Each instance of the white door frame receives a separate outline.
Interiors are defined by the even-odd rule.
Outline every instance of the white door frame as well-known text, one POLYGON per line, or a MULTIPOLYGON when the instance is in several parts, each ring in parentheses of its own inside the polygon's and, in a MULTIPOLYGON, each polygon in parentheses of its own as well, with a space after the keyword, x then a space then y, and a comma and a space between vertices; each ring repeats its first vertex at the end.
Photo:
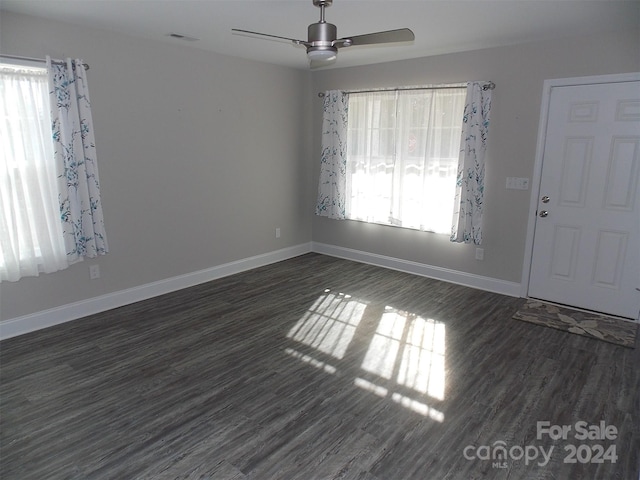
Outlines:
MULTIPOLYGON (((531 186, 531 192, 525 248, 521 284, 521 297, 528 297, 535 228, 537 217, 538 200, 540 195, 540 185, 542 173, 544 150, 546 135, 551 92, 553 87, 611 83, 635 81, 640 81, 640 72, 556 79, 545 80, 543 86, 543 93, 536 148, 536 153, 531 186)), ((640 321, 640 317, 636 320, 640 321)))

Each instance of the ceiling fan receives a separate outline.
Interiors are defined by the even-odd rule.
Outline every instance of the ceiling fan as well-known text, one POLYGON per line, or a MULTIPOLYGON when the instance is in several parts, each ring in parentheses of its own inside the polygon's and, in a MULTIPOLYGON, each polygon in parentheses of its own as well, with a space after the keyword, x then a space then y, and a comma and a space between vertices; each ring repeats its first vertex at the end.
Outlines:
POLYGON ((291 41, 296 45, 305 45, 311 68, 315 68, 331 64, 336 60, 338 49, 343 47, 378 44, 413 41, 415 37, 413 32, 407 28, 378 32, 342 38, 337 39, 337 30, 336 26, 325 21, 325 8, 332 5, 333 0, 312 0, 313 4, 320 9, 320 21, 308 26, 308 41, 239 29, 232 29, 232 31, 257 35, 291 41))

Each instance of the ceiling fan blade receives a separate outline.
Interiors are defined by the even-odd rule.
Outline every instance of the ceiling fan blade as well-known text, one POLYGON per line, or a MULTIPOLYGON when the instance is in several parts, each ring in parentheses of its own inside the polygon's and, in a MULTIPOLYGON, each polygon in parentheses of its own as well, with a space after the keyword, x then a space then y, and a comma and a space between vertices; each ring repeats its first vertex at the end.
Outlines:
POLYGON ((233 28, 232 31, 235 32, 245 33, 255 35, 273 38, 291 41, 295 44, 300 45, 306 45, 309 43, 303 40, 302 40, 285 37, 274 35, 251 31, 233 28))
POLYGON ((408 28, 402 28, 404 29, 399 29, 366 34, 350 37, 346 37, 342 39, 336 40, 336 47, 342 47, 387 43, 406 42, 415 40, 415 34, 408 28))

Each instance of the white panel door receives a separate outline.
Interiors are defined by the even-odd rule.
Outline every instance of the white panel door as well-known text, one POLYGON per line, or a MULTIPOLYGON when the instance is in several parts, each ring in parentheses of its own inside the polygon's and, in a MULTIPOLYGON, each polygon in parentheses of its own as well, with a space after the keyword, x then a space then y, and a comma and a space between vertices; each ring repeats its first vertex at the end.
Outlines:
POLYGON ((590 310, 637 320, 640 307, 640 198, 639 192, 640 164, 640 82, 629 82, 553 87, 551 91, 546 134, 528 296, 590 310))

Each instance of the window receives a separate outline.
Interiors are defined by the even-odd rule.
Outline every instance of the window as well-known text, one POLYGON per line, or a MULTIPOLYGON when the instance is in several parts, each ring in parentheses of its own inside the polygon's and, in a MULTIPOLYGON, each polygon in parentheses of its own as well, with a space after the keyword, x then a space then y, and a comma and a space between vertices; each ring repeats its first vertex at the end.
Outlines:
POLYGON ((45 61, 46 68, 34 68, 8 64, 0 64, 0 192, 0 280, 16 281, 22 277, 57 271, 84 259, 106 254, 108 250, 102 211, 94 134, 86 74, 87 65, 80 59, 53 60, 48 55, 45 61))
POLYGON ((450 234, 456 188, 456 180, 464 106, 466 93, 465 88, 445 88, 353 93, 348 94, 347 151, 345 218, 441 233, 450 234))
POLYGON ((482 244, 482 221, 484 206, 484 175, 493 83, 475 81, 466 83, 466 88, 450 85, 445 87, 375 92, 367 96, 338 90, 324 92, 321 140, 320 171, 315 215, 339 220, 354 219, 447 234, 451 219, 450 242, 482 244))
POLYGON ((67 262, 59 211, 58 194, 51 127, 47 69, 6 64, 0 64, 0 142, 2 146, 0 157, 0 280, 16 280, 23 276, 37 276, 39 272, 51 272, 66 268, 67 262))

